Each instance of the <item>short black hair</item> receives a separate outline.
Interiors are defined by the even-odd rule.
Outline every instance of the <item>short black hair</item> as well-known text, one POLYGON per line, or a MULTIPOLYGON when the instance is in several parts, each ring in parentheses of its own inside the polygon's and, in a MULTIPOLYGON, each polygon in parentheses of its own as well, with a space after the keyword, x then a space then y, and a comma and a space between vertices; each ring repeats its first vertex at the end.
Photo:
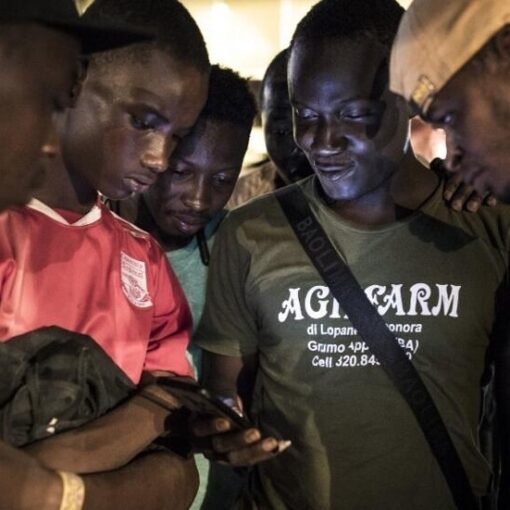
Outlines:
POLYGON ((222 67, 218 65, 213 65, 211 69, 208 98, 205 106, 200 115, 199 119, 209 121, 226 122, 231 123, 246 129, 251 129, 255 117, 257 113, 256 101, 250 89, 248 79, 241 77, 238 73, 231 69, 222 67))
POLYGON ((288 50, 289 49, 284 49, 276 55, 270 63, 265 72, 261 84, 259 94, 259 103, 262 109, 263 107, 264 89, 266 84, 268 80, 276 76, 282 77, 281 81, 286 82, 287 78, 288 50))
POLYGON ((91 20, 105 20, 120 22, 154 34, 156 38, 155 43, 145 43, 129 46, 123 49, 98 55, 97 59, 112 60, 118 56, 144 57, 144 50, 154 45, 168 52, 179 61, 190 65, 205 73, 209 73, 210 65, 205 42, 198 26, 186 8, 177 0, 96 0, 83 16, 91 20))
POLYGON ((332 39, 341 40, 345 39, 356 40, 370 36, 390 49, 396 34, 404 10, 396 0, 322 0, 311 8, 305 17, 298 24, 291 42, 291 49, 296 43, 319 42, 332 39))

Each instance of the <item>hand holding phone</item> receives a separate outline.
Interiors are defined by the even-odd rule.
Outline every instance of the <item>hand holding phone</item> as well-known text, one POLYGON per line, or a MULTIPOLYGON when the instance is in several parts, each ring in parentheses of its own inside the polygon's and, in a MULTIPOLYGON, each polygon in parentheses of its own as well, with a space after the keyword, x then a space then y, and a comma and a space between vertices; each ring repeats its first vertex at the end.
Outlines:
POLYGON ((212 395, 209 391, 190 379, 185 379, 177 377, 158 377, 156 382, 169 393, 178 399, 184 407, 193 412, 204 415, 210 415, 214 417, 226 418, 232 423, 235 429, 248 429, 253 426, 247 418, 228 405, 219 398, 212 395))

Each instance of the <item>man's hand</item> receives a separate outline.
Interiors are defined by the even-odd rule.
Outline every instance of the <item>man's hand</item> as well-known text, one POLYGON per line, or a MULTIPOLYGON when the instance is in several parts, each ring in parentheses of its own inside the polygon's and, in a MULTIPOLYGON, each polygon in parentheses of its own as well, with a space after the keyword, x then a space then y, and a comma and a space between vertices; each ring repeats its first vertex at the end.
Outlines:
POLYGON ((194 445, 197 450, 203 452, 209 459, 227 463, 236 467, 253 465, 272 458, 286 450, 292 443, 286 440, 279 440, 273 437, 263 437, 260 431, 256 428, 252 428, 245 430, 235 430, 233 425, 229 420, 222 418, 201 417, 194 420, 191 425, 191 430, 195 440, 194 445))
POLYGON ((497 204, 497 200, 492 194, 488 193, 481 197, 472 186, 463 182, 458 174, 448 174, 447 177, 443 192, 443 197, 453 210, 460 211, 464 209, 470 212, 477 212, 483 204, 492 207, 497 204))

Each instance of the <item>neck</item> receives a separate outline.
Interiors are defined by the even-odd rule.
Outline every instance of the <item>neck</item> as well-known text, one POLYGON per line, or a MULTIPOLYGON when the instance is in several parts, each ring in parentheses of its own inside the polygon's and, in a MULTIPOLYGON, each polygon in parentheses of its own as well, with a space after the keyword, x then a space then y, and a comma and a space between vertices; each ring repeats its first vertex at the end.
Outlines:
POLYGON ((401 220, 418 209, 434 191, 438 183, 438 178, 433 172, 419 163, 410 149, 404 157, 392 177, 372 191, 354 200, 338 201, 333 202, 330 206, 339 216, 353 223, 366 226, 378 226, 392 223, 401 220))
POLYGON ((76 212, 82 214, 86 214, 94 206, 97 196, 97 192, 81 178, 72 175, 66 168, 60 154, 45 159, 42 164, 45 175, 44 183, 34 192, 34 197, 40 200, 52 208, 58 208, 76 212))

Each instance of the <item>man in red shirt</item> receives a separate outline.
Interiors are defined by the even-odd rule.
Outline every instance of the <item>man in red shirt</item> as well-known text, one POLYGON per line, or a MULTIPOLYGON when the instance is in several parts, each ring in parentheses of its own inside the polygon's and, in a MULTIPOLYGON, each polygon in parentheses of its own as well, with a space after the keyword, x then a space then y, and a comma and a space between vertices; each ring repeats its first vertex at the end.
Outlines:
MULTIPOLYGON (((139 43, 129 48, 107 52, 92 58, 79 95, 76 87, 68 103, 56 116, 58 129, 46 140, 44 157, 41 162, 47 177, 28 207, 7 211, 0 217, 0 281, 0 336, 3 341, 18 333, 53 324, 92 336, 136 384, 144 372, 164 371, 187 376, 191 371, 184 355, 191 323, 188 307, 181 290, 159 247, 147 234, 111 214, 98 199, 97 190, 112 198, 123 198, 151 184, 166 167, 166 162, 177 142, 193 125, 207 97, 209 62, 201 34, 189 14, 178 1, 144 2, 137 0, 128 10, 124 2, 98 2, 84 18, 90 21, 109 16, 157 33, 157 43, 139 43)), ((171 413, 137 395, 121 406, 88 425, 31 445, 27 450, 49 468, 80 473, 86 494, 84 508, 188 508, 196 489, 195 464, 165 451, 136 456, 166 429, 165 422, 171 413), (100 497, 102 487, 108 491, 108 498, 100 497)), ((168 408, 177 407, 177 402, 167 397, 168 408)))
MULTIPOLYGON (((67 104, 76 81, 80 50, 84 53, 109 49, 142 39, 141 35, 129 30, 111 26, 102 26, 85 22, 79 19, 71 1, 54 0, 50 2, 31 0, 17 1, 3 0, 0 6, 0 59, 3 77, 0 81, 0 102, 2 114, 0 118, 0 211, 11 205, 24 203, 29 199, 31 190, 39 173, 35 162, 39 156, 51 123, 52 114, 67 104)), ((65 504, 68 497, 79 495, 79 491, 71 491, 69 484, 77 480, 70 474, 59 476, 56 472, 48 469, 31 456, 0 442, 0 507, 15 510, 37 507, 42 510, 55 510, 65 504)), ((107 485, 90 488, 87 496, 104 498, 107 485)))

